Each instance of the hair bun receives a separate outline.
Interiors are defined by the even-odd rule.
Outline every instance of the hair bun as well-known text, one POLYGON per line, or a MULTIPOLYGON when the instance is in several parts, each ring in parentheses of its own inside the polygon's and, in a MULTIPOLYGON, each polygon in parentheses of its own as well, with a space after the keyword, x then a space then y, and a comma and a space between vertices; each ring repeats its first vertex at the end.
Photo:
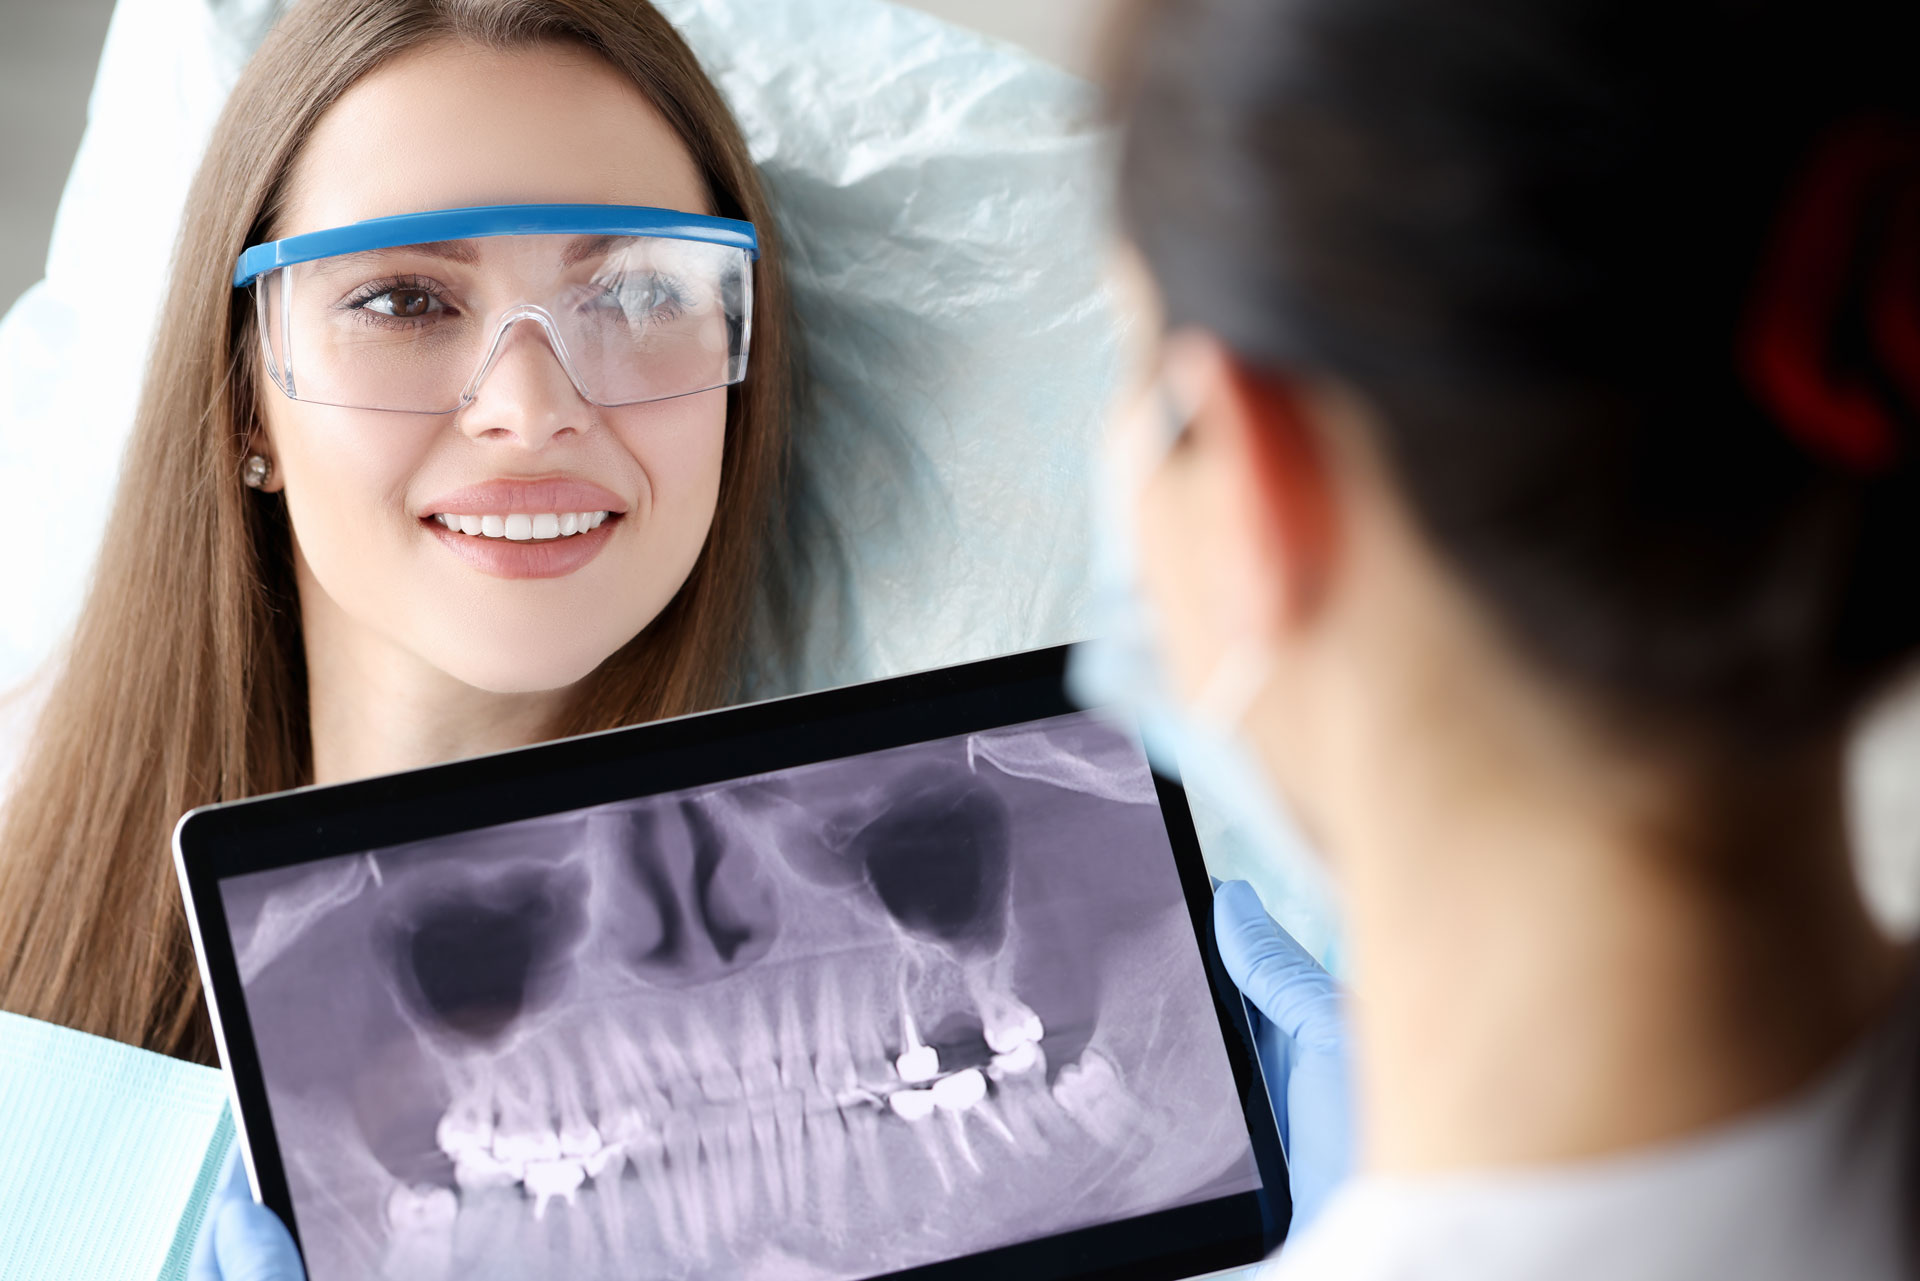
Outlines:
POLYGON ((1817 456, 1853 472, 1872 474, 1891 470, 1913 446, 1915 421, 1920 420, 1920 125, 1883 114, 1850 118, 1821 132, 1780 209, 1741 334, 1741 372, 1751 393, 1795 439, 1817 456))

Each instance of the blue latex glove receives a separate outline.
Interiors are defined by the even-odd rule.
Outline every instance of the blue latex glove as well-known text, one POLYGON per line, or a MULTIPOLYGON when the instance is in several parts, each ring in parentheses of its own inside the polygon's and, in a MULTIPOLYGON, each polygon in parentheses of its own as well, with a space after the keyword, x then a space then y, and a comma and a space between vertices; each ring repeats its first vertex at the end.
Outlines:
POLYGON ((306 1276, 290 1233, 271 1209, 254 1202, 241 1161, 238 1142, 229 1151, 227 1162, 207 1210, 189 1267, 189 1281, 306 1281, 306 1276))
POLYGON ((1294 1208, 1292 1233, 1310 1224, 1352 1165, 1352 1134, 1346 1038, 1340 995, 1330 974, 1269 916, 1252 886, 1243 880, 1220 884, 1213 900, 1218 949, 1229 974, 1255 1008, 1253 1033, 1287 1157, 1294 1208))

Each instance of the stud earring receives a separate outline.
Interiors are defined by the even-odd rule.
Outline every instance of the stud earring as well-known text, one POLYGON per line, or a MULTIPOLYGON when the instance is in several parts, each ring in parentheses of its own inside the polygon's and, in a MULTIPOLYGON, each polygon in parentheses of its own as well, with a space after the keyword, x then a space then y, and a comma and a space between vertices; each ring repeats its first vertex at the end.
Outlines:
POLYGON ((272 474, 272 464, 267 457, 259 453, 253 453, 248 456, 243 467, 243 480, 246 485, 257 490, 263 487, 272 474))

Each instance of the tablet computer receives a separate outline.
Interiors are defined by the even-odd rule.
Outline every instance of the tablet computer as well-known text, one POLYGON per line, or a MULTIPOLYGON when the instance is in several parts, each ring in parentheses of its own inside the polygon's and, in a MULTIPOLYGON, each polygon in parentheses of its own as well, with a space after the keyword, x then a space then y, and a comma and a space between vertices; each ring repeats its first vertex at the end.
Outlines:
POLYGON ((1152 772, 1129 724, 1070 704, 1062 689, 1065 650, 1053 649, 575 738, 404 773, 197 809, 176 827, 175 857, 254 1190, 294 1231, 313 1280, 487 1278, 1177 1278, 1257 1260, 1278 1244, 1290 1215, 1284 1165, 1242 1003, 1213 950, 1209 885, 1181 788, 1152 772))

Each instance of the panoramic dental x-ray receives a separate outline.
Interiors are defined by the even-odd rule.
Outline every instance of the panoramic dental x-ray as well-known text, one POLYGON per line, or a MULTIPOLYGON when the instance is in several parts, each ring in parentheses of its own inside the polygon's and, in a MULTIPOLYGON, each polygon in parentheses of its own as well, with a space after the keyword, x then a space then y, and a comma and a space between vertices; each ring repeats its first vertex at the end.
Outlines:
POLYGON ((862 1278, 1260 1186, 1150 774, 1136 741, 1088 715, 1073 715, 231 879, 222 891, 311 1276, 862 1278))

